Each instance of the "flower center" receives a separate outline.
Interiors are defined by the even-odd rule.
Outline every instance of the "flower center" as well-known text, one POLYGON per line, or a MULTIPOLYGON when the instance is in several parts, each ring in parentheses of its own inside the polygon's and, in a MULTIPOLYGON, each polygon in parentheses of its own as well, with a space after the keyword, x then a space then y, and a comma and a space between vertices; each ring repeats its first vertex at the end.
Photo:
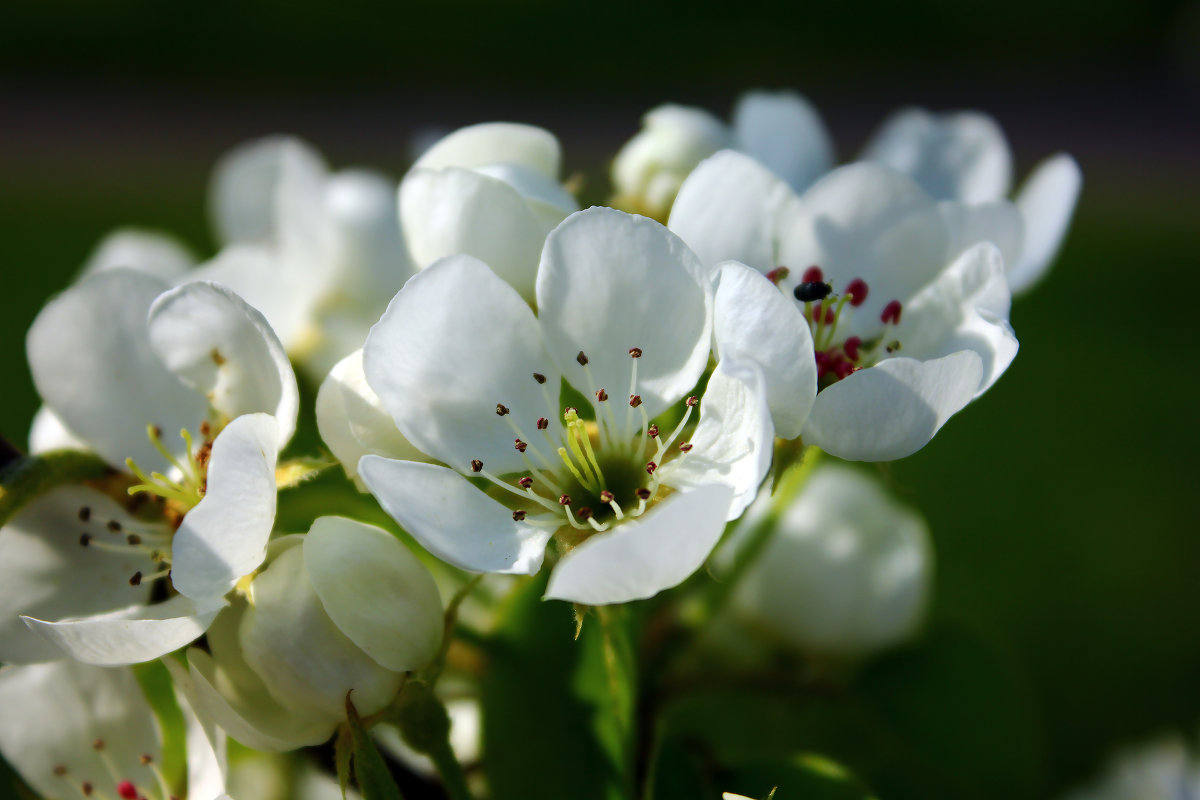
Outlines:
MULTIPOLYGON (((867 299, 869 287, 861 277, 851 280, 836 294, 833 282, 827 282, 820 267, 814 265, 806 269, 800 282, 793 288, 793 298, 803 306, 803 314, 811 329, 818 375, 818 388, 823 389, 860 369, 874 365, 885 356, 900 350, 900 342, 888 334, 887 325, 899 325, 902 309, 901 301, 893 299, 886 304, 880 315, 880 323, 883 327, 877 334, 865 339, 857 335, 845 336, 849 318, 867 299)), ((779 267, 766 274, 777 286, 789 273, 788 267, 779 267)))
POLYGON ((98 800, 110 800, 115 797, 124 800, 150 800, 157 797, 166 800, 176 800, 163 773, 150 754, 143 754, 139 759, 141 766, 145 767, 148 773, 140 786, 127 775, 122 775, 108 750, 104 739, 98 737, 89 745, 97 754, 108 774, 103 782, 96 780, 101 776, 82 776, 72 774, 66 765, 56 765, 53 769, 53 775, 71 786, 71 794, 98 800), (100 787, 107 785, 112 787, 111 793, 100 787), (146 794, 145 787, 156 785, 157 791, 152 787, 146 794))
MULTIPOLYGON (((585 420, 574 406, 563 408, 561 433, 552 435, 548 418, 539 416, 530 432, 514 419, 508 406, 497 404, 496 411, 515 433, 514 447, 521 455, 527 470, 501 477, 488 471, 481 460, 471 461, 471 472, 521 500, 512 513, 512 519, 557 530, 564 528, 589 534, 606 530, 623 520, 639 517, 668 491, 662 485, 660 468, 665 461, 692 450, 688 442, 673 446, 690 421, 697 399, 688 396, 678 422, 667 436, 649 418, 638 390, 637 366, 643 350, 630 348, 631 372, 627 402, 614 401, 605 387, 598 387, 589 369, 587 356, 581 351, 576 360, 583 367, 595 419, 585 420)), ((543 387, 543 396, 550 413, 558 413, 544 375, 534 372, 533 379, 543 387)))

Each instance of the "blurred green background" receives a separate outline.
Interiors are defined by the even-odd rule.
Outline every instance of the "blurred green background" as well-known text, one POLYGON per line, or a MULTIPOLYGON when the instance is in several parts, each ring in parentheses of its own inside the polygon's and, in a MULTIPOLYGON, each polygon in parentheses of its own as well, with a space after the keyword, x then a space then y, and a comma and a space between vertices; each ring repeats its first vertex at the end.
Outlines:
MULTIPOLYGON (((1002 381, 920 453, 885 470, 896 490, 924 511, 934 531, 938 561, 934 625, 970 630, 998 651, 1027 704, 1033 731, 1022 744, 1038 797, 1051 797, 1090 775, 1114 748, 1170 729, 1191 735, 1200 727, 1200 519, 1195 506, 1200 396, 1191 326, 1200 314, 1200 3, 1133 0, 788 4, 696 2, 668 4, 465 1, 420 3, 212 2, 198 4, 11 0, 0 11, 0 376, 0 434, 22 442, 37 402, 24 360, 24 333, 45 298, 66 284, 102 234, 128 223, 175 232, 203 256, 212 253, 205 203, 207 171, 220 152, 248 137, 284 130, 310 138, 336 165, 373 164, 402 175, 416 135, 500 117, 545 125, 564 142, 568 170, 584 172, 586 199, 604 198, 608 157, 635 131, 642 111, 667 99, 701 105, 723 115, 746 87, 796 88, 815 101, 838 140, 841 158, 852 157, 878 120, 898 105, 987 109, 1003 123, 1022 175, 1043 155, 1066 149, 1080 160, 1086 182, 1073 230, 1051 278, 1012 310, 1022 352, 1002 381)), ((944 690, 959 706, 953 723, 988 729, 997 705, 951 668, 944 690)))

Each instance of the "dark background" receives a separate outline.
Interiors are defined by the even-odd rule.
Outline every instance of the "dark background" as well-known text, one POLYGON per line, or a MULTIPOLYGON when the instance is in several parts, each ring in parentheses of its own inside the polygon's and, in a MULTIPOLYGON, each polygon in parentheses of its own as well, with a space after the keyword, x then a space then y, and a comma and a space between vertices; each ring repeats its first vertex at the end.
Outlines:
POLYGON ((600 203, 606 195, 606 161, 636 129, 641 112, 665 100, 699 104, 725 116, 738 92, 753 87, 797 88, 817 104, 848 159, 885 114, 899 105, 987 109, 1003 124, 1016 156, 1018 178, 1045 154, 1069 150, 1082 164, 1085 187, 1073 230, 1052 276, 1012 311, 1022 351, 1002 381, 920 453, 889 468, 894 486, 925 512, 934 531, 939 564, 934 617, 979 632, 1005 654, 1038 722, 1039 795, 1049 797, 1090 775, 1115 747, 1171 730, 1193 735, 1200 723, 1200 527, 1195 504, 1198 400, 1196 369, 1200 276, 1196 179, 1200 176, 1200 4, 1141 0, 780 4, 695 2, 684 4, 530 2, 311 3, 8 1, 0 15, 0 434, 21 442, 37 402, 23 357, 23 335, 44 299, 65 285, 100 236, 120 224, 173 230, 204 257, 212 252, 205 205, 207 173, 216 156, 242 139, 275 131, 295 132, 313 141, 335 165, 372 164, 403 174, 414 134, 503 118, 545 125, 561 137, 568 171, 585 173, 584 199, 600 203))

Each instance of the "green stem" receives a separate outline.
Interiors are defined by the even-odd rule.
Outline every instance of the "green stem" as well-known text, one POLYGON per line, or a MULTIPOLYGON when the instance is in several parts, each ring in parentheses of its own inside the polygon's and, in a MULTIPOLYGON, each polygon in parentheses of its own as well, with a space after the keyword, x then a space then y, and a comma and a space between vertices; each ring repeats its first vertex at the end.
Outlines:
POLYGON ((431 686, 435 684, 444 667, 456 624, 458 611, 462 603, 470 593, 485 577, 481 574, 474 577, 458 590, 448 605, 444 613, 444 622, 443 639, 440 649, 428 668, 423 672, 423 677, 431 686))
POLYGON ((0 526, 6 524, 14 515, 35 498, 61 485, 76 484, 103 478, 112 470, 102 459, 91 453, 69 450, 57 450, 36 455, 21 456, 11 461, 0 470, 0 526))
POLYGON ((465 774, 454 753, 447 738, 440 742, 427 754, 436 767, 442 779, 443 785, 450 800, 474 800, 466 782, 465 774))

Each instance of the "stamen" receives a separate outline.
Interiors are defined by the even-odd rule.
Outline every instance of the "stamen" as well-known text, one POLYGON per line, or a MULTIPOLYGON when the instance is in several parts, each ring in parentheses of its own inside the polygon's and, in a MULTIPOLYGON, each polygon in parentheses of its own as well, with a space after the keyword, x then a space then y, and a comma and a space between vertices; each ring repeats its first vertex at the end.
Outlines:
POLYGON ((845 340, 842 346, 847 357, 852 361, 858 361, 860 356, 859 349, 862 343, 861 337, 856 336, 851 336, 845 340))
POLYGON ((483 461, 475 459, 470 462, 472 472, 479 473, 482 471, 483 465, 483 461))
POLYGON ((854 307, 859 307, 865 302, 868 296, 868 285, 862 278, 854 278, 848 285, 845 292, 850 298, 849 302, 854 307))
POLYGON ((587 526, 583 525, 577 521, 573 513, 569 504, 564 504, 563 507, 568 521, 571 526, 579 530, 588 530, 587 526))
POLYGON ((543 430, 543 431, 548 429, 548 420, 543 417, 539 417, 536 423, 537 430, 543 430))
POLYGON ((643 353, 641 347, 631 347, 628 352, 632 362, 629 392, 630 397, 629 406, 626 411, 624 434, 627 446, 633 447, 633 419, 632 410, 641 405, 641 398, 637 393, 638 362, 643 353))
POLYGON ((622 509, 611 492, 605 491, 600 494, 601 501, 609 505, 612 509, 618 521, 622 520, 624 516, 622 509))
POLYGON ((526 476, 521 478, 518 482, 518 485, 522 488, 527 489, 531 488, 534 482, 531 477, 526 476))
POLYGON ((632 408, 637 408, 642 405, 642 400, 641 395, 631 394, 629 400, 629 406, 632 408))
POLYGON ((576 361, 582 366, 588 366, 589 360, 585 353, 581 349, 576 357, 576 361))
POLYGON ((523 521, 527 515, 527 511, 518 509, 512 512, 512 519, 515 521, 523 521))
POLYGON ((91 511, 90 507, 86 506, 81 506, 78 512, 78 517, 80 521, 85 523, 89 521, 91 516, 91 511))
POLYGON ((540 373, 534 372, 532 374, 535 381, 539 384, 545 384, 547 379, 545 375, 540 373))
POLYGON ((688 453, 693 449, 694 445, 689 442, 684 442, 679 445, 679 449, 684 453, 688 453))
POLYGON ((502 417, 510 413, 510 409, 499 402, 496 406, 496 414, 502 417))
POLYGON ((812 265, 805 270, 802 276, 801 280, 806 283, 817 282, 821 282, 824 278, 823 273, 820 267, 815 265, 812 265))
POLYGON ((785 279, 790 275, 790 270, 785 266, 779 266, 767 272, 766 276, 773 284, 778 285, 780 281, 785 279))
POLYGON ((628 350, 628 354, 631 358, 636 359, 640 358, 643 354, 642 349, 638 347, 633 347, 628 350))
POLYGON ((564 494, 560 496, 558 501, 560 505, 565 507, 570 505, 571 499, 569 495, 564 494))
POLYGON ((887 344, 886 348, 886 352, 890 354, 899 351, 901 348, 901 343, 897 340, 893 340, 887 344))
POLYGON ((648 474, 653 475, 653 474, 657 468, 657 464, 653 461, 649 461, 646 465, 645 469, 648 474))
POLYGON ((554 511, 558 510, 551 501, 539 496, 531 490, 521 490, 502 480, 488 471, 482 469, 482 464, 480 464, 479 474, 500 488, 521 497, 528 498, 542 505, 548 509, 554 511))
POLYGON ((200 423, 199 430, 202 436, 206 438, 210 436, 212 431, 210 423, 206 420, 200 423))
POLYGON ((515 441, 514 447, 518 452, 523 453, 527 450, 528 444, 520 439, 518 437, 515 441))
POLYGON ((79 543, 81 547, 89 547, 93 540, 93 535, 86 532, 81 535, 79 539, 79 543))
POLYGON ((143 575, 142 571, 137 571, 129 578, 129 584, 135 587, 140 585, 142 581, 143 575))
POLYGON ((636 490, 636 496, 638 497, 639 503, 638 507, 632 516, 637 517, 642 515, 645 511, 647 502, 652 495, 650 490, 643 487, 636 490))
POLYGON ((653 461, 661 461, 664 453, 676 439, 687 424, 693 411, 699 400, 694 396, 690 396, 685 400, 686 406, 685 414, 669 437, 665 439, 659 439, 659 444, 653 461))
POLYGON ((89 781, 84 780, 81 784, 80 789, 82 793, 85 797, 91 797, 94 792, 94 785, 89 781))
POLYGON ((901 318, 902 306, 899 300, 891 300, 884 308, 881 314, 881 321, 885 324, 899 324, 901 318))
POLYGON ((122 530, 122 526, 120 522, 116 520, 109 520, 106 525, 107 530, 114 533, 120 532, 122 530))
POLYGON ((656 423, 653 423, 648 426, 647 431, 647 435, 652 439, 656 438, 659 434, 659 429, 656 423))
POLYGON ((595 393, 596 397, 599 402, 606 402, 608 399, 608 395, 605 389, 601 388, 595 393))

